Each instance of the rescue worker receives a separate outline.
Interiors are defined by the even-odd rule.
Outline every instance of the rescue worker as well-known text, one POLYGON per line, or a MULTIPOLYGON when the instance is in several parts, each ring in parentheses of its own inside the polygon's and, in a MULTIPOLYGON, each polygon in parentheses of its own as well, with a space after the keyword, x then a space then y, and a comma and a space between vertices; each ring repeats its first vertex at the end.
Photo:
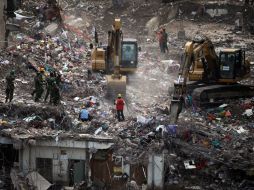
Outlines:
POLYGON ((162 35, 162 39, 163 43, 162 41, 163 45, 162 43, 163 49, 163 53, 167 52, 167 54, 169 50, 168 49, 167 43, 168 41, 168 33, 167 35, 166 30, 167 29, 163 28, 162 35))
POLYGON ((92 72, 89 68, 87 71, 87 78, 88 80, 92 80, 92 72))
POLYGON ((55 78, 57 86, 60 88, 60 87, 62 80, 62 75, 59 73, 55 73, 55 77, 57 78, 55 78))
POLYGON ((125 120, 123 112, 124 107, 125 103, 125 102, 122 97, 121 94, 118 94, 118 97, 115 101, 116 108, 117 112, 117 117, 119 122, 125 120))
POLYGON ((82 122, 87 121, 91 121, 92 117, 91 116, 86 108, 87 107, 83 107, 80 112, 79 115, 79 120, 84 121, 82 122))
POLYGON ((59 87, 55 81, 54 80, 52 87, 50 96, 52 101, 52 102, 55 106, 59 104, 60 100, 60 91, 59 87))
POLYGON ((95 27, 94 35, 94 39, 96 46, 97 46, 99 42, 98 38, 98 34, 96 29, 95 27))
POLYGON ((161 53, 165 53, 165 51, 163 47, 163 31, 161 30, 157 33, 157 37, 159 42, 159 46, 161 53))
MULTIPOLYGON (((46 102, 48 97, 51 93, 52 88, 53 84, 56 80, 53 73, 51 71, 50 75, 46 80, 46 92, 44 100, 44 102, 46 102)), ((52 98, 50 95, 50 102, 52 102, 52 98)))
POLYGON ((14 82, 16 75, 15 77, 15 72, 13 69, 6 77, 6 98, 5 102, 7 103, 9 99, 9 102, 11 102, 13 98, 14 88, 14 82))
POLYGON ((88 107, 89 109, 89 107, 93 107, 95 103, 93 102, 93 98, 91 95, 88 100, 87 100, 85 104, 87 108, 88 107))
POLYGON ((44 90, 43 86, 45 82, 44 81, 43 75, 44 73, 44 68, 40 68, 38 73, 37 74, 34 79, 35 87, 35 89, 32 94, 33 96, 35 93, 35 102, 38 102, 42 95, 44 91, 44 90))
POLYGON ((131 52, 131 48, 132 47, 128 46, 127 45, 126 50, 124 53, 124 59, 130 61, 132 61, 134 59, 134 55, 132 50, 131 52))

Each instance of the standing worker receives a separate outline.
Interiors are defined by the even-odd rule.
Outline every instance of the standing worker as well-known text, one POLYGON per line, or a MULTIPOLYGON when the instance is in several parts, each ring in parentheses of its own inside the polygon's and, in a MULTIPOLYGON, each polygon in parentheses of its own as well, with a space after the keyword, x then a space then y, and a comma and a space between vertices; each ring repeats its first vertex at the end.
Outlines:
POLYGON ((56 82, 56 83, 58 86, 60 88, 62 80, 62 76, 61 73, 57 73, 55 72, 54 74, 56 82))
POLYGON ((37 74, 34 79, 35 87, 35 89, 32 94, 33 96, 35 92, 35 102, 38 102, 42 95, 44 91, 43 87, 44 83, 43 75, 44 73, 44 68, 40 68, 38 73, 37 74))
POLYGON ((117 112, 117 117, 119 122, 125 120, 123 112, 124 107, 125 103, 125 102, 122 97, 121 94, 118 94, 118 97, 115 101, 116 108, 117 112))
POLYGON ((15 77, 15 72, 13 69, 6 77, 6 98, 5 102, 7 103, 9 99, 9 102, 11 102, 13 98, 14 88, 14 82, 16 75, 15 77))
POLYGON ((162 40, 163 42, 162 41, 163 45, 163 50, 164 52, 163 53, 167 52, 168 53, 169 52, 167 44, 168 40, 168 33, 167 35, 166 30, 167 29, 163 28, 162 36, 162 40))
MULTIPOLYGON (((46 79, 46 92, 44 100, 44 102, 46 102, 48 97, 51 93, 52 88, 53 84, 56 80, 53 73, 51 72, 49 77, 47 78, 46 79)), ((52 98, 50 95, 50 104, 52 102, 52 98)))
POLYGON ((165 50, 163 44, 163 30, 159 30, 161 31, 157 32, 157 37, 159 42, 159 46, 161 53, 165 53, 165 50))
POLYGON ((52 87, 50 96, 52 100, 52 102, 55 106, 59 104, 60 102, 60 91, 59 87, 55 81, 54 80, 52 87))

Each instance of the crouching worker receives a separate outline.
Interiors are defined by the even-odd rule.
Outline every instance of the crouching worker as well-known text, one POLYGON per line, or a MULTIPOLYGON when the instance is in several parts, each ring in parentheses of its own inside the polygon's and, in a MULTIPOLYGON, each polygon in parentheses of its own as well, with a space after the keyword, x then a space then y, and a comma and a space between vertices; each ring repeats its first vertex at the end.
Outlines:
POLYGON ((82 122, 87 121, 91 121, 92 119, 92 118, 88 111, 85 107, 83 107, 80 112, 79 115, 79 120, 84 121, 82 122))

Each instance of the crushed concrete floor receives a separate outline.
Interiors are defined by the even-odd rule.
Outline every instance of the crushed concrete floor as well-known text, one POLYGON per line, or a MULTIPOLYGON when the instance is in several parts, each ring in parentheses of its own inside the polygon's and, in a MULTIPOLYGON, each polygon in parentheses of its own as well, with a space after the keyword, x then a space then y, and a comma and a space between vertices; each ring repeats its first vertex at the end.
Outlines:
MULTIPOLYGON (((214 44, 217 50, 227 47, 240 47, 246 50, 246 55, 250 61, 254 62, 254 37, 248 33, 234 32, 234 18, 231 14, 212 18, 207 15, 201 18, 192 16, 194 13, 183 12, 181 19, 177 16, 179 9, 186 10, 189 5, 195 7, 192 2, 182 1, 165 4, 152 0, 133 0, 126 2, 124 8, 113 8, 111 1, 103 0, 76 1, 68 0, 61 0, 63 25, 54 20, 59 29, 51 31, 53 48, 47 50, 48 56, 46 60, 48 65, 60 71, 62 75, 61 104, 56 107, 43 102, 35 103, 31 95, 34 84, 33 79, 35 75, 33 68, 45 63, 45 44, 33 38, 40 31, 45 32, 44 28, 53 23, 49 21, 38 24, 36 17, 22 20, 23 32, 11 32, 9 39, 9 47, 5 50, 1 50, 0 59, 0 92, 0 131, 2 136, 37 138, 48 136, 55 138, 62 135, 72 135, 83 133, 101 136, 112 136, 115 140, 115 152, 125 158, 126 162, 135 163, 147 162, 147 156, 151 153, 166 150, 165 176, 164 185, 166 189, 219 189, 223 190, 244 189, 254 189, 254 150, 253 99, 225 100, 224 104, 213 107, 199 107, 195 105, 186 106, 179 119, 176 131, 163 139, 156 135, 156 129, 160 126, 167 126, 170 101, 169 91, 171 91, 178 71, 184 44, 196 34, 202 34, 208 36, 214 44), (137 72, 128 76, 127 96, 125 113, 127 117, 124 122, 118 122, 115 115, 113 102, 105 99, 105 79, 102 73, 93 73, 92 80, 88 79, 87 71, 91 68, 89 44, 93 41, 93 27, 98 31, 99 41, 106 43, 107 32, 116 16, 122 19, 124 36, 137 38, 141 48, 137 72), (5 104, 5 76, 14 67, 16 71, 14 98, 11 104, 5 104), (164 26, 169 34, 169 53, 165 55, 160 53, 154 31, 160 27, 164 26), (81 108, 91 95, 97 104, 89 111, 95 119, 84 123, 78 121, 78 115, 81 108), (183 162, 187 160, 193 160, 196 164, 194 169, 187 169, 183 162), (185 30, 186 39, 178 39, 177 34, 181 29, 185 30), (224 116, 228 110, 231 116, 224 116), (106 130, 98 130, 106 125, 106 130)), ((29 16, 33 15, 31 9, 45 2, 39 1, 29 4, 25 1, 20 14, 29 16)), ((244 83, 253 84, 253 78, 248 78, 244 83)), ((238 8, 237 0, 235 7, 238 8)))

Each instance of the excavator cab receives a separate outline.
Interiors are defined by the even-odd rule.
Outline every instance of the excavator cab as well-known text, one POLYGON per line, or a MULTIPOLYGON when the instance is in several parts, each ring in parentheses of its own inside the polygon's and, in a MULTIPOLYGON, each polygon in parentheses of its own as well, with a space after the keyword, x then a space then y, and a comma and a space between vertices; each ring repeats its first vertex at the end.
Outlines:
POLYGON ((226 83, 235 83, 245 78, 249 77, 250 73, 250 65, 247 60, 246 62, 245 59, 245 51, 240 49, 225 49, 221 51, 219 55, 219 82, 226 83))
POLYGON ((135 72, 137 68, 138 60, 138 48, 137 41, 136 39, 128 38, 124 38, 121 44, 121 57, 120 68, 121 72, 135 72))

